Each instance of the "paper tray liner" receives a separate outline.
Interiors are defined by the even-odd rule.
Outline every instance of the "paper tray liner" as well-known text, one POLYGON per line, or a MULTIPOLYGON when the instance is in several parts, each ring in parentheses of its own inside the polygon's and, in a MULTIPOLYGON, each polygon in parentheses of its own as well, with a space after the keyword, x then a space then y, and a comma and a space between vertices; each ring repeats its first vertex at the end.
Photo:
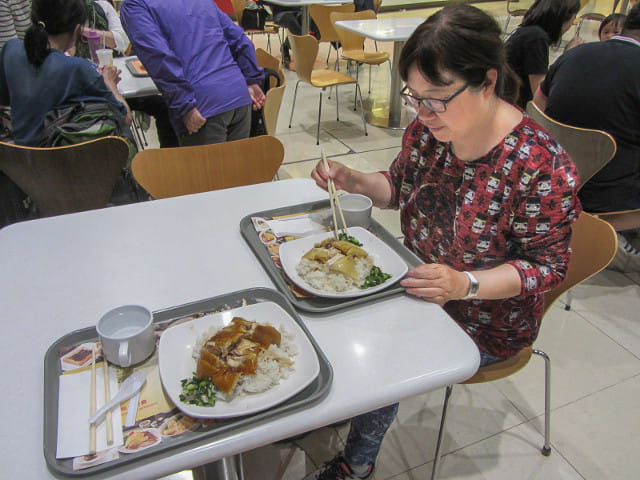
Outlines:
POLYGON ((43 446, 45 459, 50 472, 59 478, 78 478, 101 479, 125 472, 130 468, 140 466, 196 448, 238 432, 248 430, 255 426, 311 406, 319 402, 328 394, 333 378, 332 368, 323 352, 292 306, 283 295, 274 290, 266 288, 252 288, 201 300, 153 312, 154 323, 159 323, 188 316, 199 313, 236 308, 243 299, 249 304, 261 302, 273 302, 280 306, 295 320, 311 341, 319 360, 320 372, 314 381, 299 393, 273 408, 251 415, 218 421, 202 431, 188 431, 139 452, 122 455, 118 459, 81 470, 72 470, 72 459, 56 459, 58 399, 59 377, 62 372, 60 366, 60 347, 98 340, 95 326, 72 332, 60 338, 49 347, 44 357, 44 411, 43 446), (222 308, 229 305, 233 307, 222 308))

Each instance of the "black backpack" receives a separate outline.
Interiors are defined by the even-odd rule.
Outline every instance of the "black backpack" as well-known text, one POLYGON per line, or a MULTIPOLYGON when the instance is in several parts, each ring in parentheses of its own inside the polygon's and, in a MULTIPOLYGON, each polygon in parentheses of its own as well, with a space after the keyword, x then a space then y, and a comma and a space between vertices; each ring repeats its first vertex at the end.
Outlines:
MULTIPOLYGON (((250 136, 253 137, 267 134, 266 128, 264 123, 263 108, 256 110, 252 110, 252 115, 250 136)), ((263 68, 264 74, 264 79, 262 83, 261 88, 265 94, 271 87, 271 78, 276 78, 276 87, 281 85, 281 80, 279 74, 274 70, 267 67, 263 68)))

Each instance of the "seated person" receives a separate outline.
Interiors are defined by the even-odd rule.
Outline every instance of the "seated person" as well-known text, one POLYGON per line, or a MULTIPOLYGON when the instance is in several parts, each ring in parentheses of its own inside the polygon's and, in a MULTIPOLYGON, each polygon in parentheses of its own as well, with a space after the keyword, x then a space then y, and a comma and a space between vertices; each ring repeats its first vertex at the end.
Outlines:
MULTIPOLYGON (((585 44, 561 56, 551 67, 547 76, 536 93, 534 101, 548 116, 560 122, 579 127, 607 131, 616 141, 617 149, 613 159, 584 184, 579 193, 585 211, 599 213, 640 209, 640 6, 636 5, 630 10, 621 34, 604 41, 585 44)), ((633 247, 626 237, 619 234, 618 253, 609 268, 625 272, 640 272, 640 251, 633 247)), ((631 212, 623 215, 601 216, 619 232, 640 229, 640 212, 631 212)))
MULTIPOLYGON (((121 56, 129 49, 130 41, 122 26, 119 15, 107 0, 86 0, 89 17, 88 25, 83 26, 82 32, 85 36, 90 29, 95 30, 104 41, 106 47, 114 49, 114 56, 121 56)), ((157 131, 160 148, 179 147, 179 141, 170 121, 168 106, 161 95, 149 95, 142 97, 130 98, 126 100, 131 109, 143 112, 154 117, 157 131)), ((76 55, 86 58, 90 58, 87 43, 79 40, 76 44, 76 55)))
POLYGON ((520 78, 521 83, 517 104, 524 109, 528 101, 532 99, 534 93, 547 72, 549 65, 549 49, 551 45, 560 43, 563 35, 572 25, 580 6, 579 0, 536 0, 526 13, 520 26, 510 34, 506 40, 506 50, 509 65, 520 78))
MULTIPOLYGON (((441 306, 469 334, 479 349, 482 366, 512 357, 536 340, 544 307, 543 294, 558 285, 567 273, 571 227, 581 209, 576 194, 576 171, 566 152, 528 116, 511 103, 517 94, 517 80, 506 64, 500 26, 488 14, 467 4, 451 2, 419 26, 405 44, 399 57, 399 72, 406 85, 402 92, 405 100, 416 109, 417 116, 406 129, 400 153, 386 172, 364 173, 330 161, 328 172, 320 161, 311 174, 319 186, 326 189, 329 176, 337 189, 369 196, 377 207, 400 209, 404 244, 425 263, 410 270, 401 282, 407 293, 441 306)), ((370 477, 384 436, 397 411, 397 403, 353 418, 344 452, 306 478, 327 480, 370 477)))
POLYGON ((32 6, 32 22, 25 34, 24 40, 14 39, 8 41, 0 54, 0 105, 10 105, 14 138, 17 144, 34 146, 38 144, 44 125, 45 115, 55 107, 65 104, 86 101, 110 102, 131 124, 131 116, 125 101, 117 89, 120 71, 113 67, 106 67, 100 72, 85 59, 68 56, 64 53, 74 45, 86 20, 86 8, 83 0, 34 0, 32 6))
POLYGON ((626 19, 626 15, 622 14, 611 14, 604 19, 600 25, 598 33, 599 39, 601 41, 607 40, 613 36, 621 34, 626 19))

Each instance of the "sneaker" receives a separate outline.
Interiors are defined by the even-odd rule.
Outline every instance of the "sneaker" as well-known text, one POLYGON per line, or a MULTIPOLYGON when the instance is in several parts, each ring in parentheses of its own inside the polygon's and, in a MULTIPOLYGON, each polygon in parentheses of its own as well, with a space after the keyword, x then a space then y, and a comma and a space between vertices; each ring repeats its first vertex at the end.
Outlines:
POLYGON ((357 479, 365 479, 370 477, 373 472, 373 465, 362 467, 365 471, 360 475, 355 473, 346 460, 341 454, 340 454, 330 461, 325 463, 321 468, 305 476, 303 480, 334 480, 357 479))
POLYGON ((616 255, 607 268, 624 273, 640 272, 640 251, 633 246, 624 236, 617 232, 618 242, 618 249, 616 255))

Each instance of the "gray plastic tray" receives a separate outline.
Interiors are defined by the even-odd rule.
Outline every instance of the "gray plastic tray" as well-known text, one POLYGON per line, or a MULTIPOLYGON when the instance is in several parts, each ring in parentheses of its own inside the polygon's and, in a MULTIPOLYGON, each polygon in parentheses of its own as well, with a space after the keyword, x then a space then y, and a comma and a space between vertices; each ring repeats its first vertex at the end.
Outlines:
MULTIPOLYGON (((402 293, 404 293, 404 288, 397 283, 387 288, 366 296, 342 299, 314 297, 297 297, 290 289, 283 273, 274 263, 266 247, 261 241, 250 217, 275 217, 328 209, 330 205, 328 200, 324 200, 258 212, 245 216, 240 223, 241 233, 277 287, 296 308, 309 313, 320 313, 334 311, 377 300, 402 293)), ((423 263, 414 253, 409 250, 378 222, 372 218, 369 230, 377 237, 384 242, 402 258, 410 268, 415 267, 423 263)))
POLYGON ((271 409, 248 416, 219 421, 203 430, 184 433, 167 441, 137 453, 124 455, 118 459, 86 469, 73 471, 72 466, 72 459, 56 459, 57 442, 59 377, 61 373, 60 364, 60 348, 98 339, 95 327, 74 331, 60 338, 47 350, 44 360, 44 436, 43 440, 44 454, 49 469, 57 478, 79 478, 102 479, 124 472, 130 468, 148 464, 158 459, 167 457, 205 445, 213 440, 226 437, 315 404, 323 399, 328 393, 332 382, 333 372, 330 363, 290 303, 277 291, 265 288, 253 288, 202 300, 154 312, 154 322, 159 323, 192 315, 197 313, 223 310, 236 307, 243 298, 249 304, 261 302, 274 302, 284 309, 299 325, 309 338, 317 354, 320 366, 320 373, 310 385, 293 397, 271 409))

